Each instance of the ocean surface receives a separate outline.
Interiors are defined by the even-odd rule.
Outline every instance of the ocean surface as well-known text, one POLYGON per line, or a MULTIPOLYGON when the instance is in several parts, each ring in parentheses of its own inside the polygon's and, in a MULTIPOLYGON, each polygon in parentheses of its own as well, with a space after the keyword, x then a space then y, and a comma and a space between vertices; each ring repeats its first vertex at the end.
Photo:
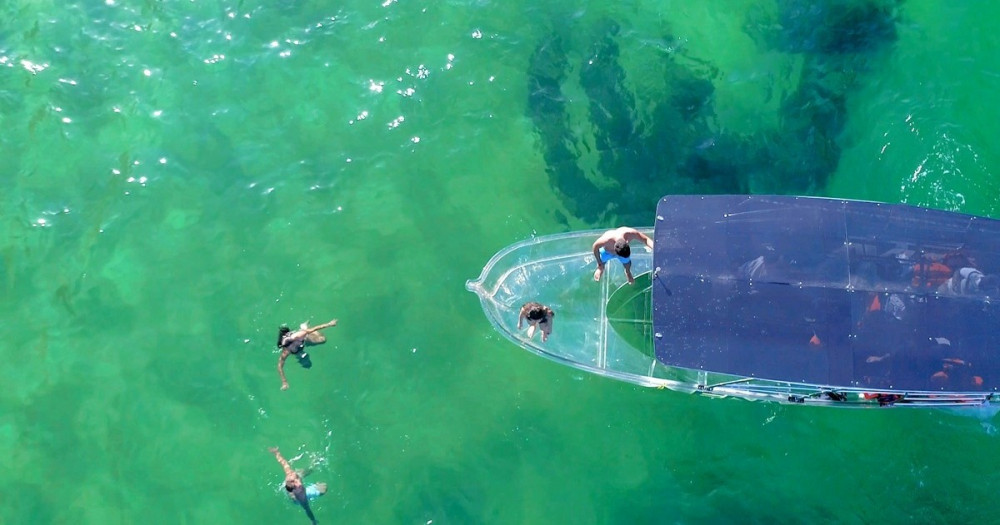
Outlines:
POLYGON ((0 320, 0 452, 0 523, 309 523, 281 491, 282 471, 267 449, 276 446, 330 490, 311 505, 319 523, 465 524, 470 523, 986 523, 995 519, 1000 459, 996 420, 921 410, 838 410, 712 399, 638 387, 576 371, 526 353, 497 335, 464 285, 502 247, 537 234, 650 223, 657 198, 670 193, 788 193, 900 202, 1000 218, 1000 109, 1000 38, 994 27, 1000 4, 985 0, 745 0, 584 2, 233 0, 4 0, 0 5, 0 320), (326 344, 310 349, 311 368, 288 361, 289 391, 278 390, 276 328, 334 319, 326 344))

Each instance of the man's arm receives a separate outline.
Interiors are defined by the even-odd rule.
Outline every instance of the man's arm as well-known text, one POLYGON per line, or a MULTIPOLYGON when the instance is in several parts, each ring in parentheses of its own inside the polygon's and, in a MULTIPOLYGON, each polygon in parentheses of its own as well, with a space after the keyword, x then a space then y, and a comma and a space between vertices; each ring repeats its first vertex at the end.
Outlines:
POLYGON ((592 248, 592 252, 595 259, 599 267, 603 266, 600 255, 599 250, 603 243, 603 236, 593 243, 592 248))
POLYGON ((627 242, 633 239, 638 239, 643 241, 648 248, 653 249, 654 244, 652 239, 636 229, 633 228, 623 234, 627 242))
POLYGON ((274 455, 277 460, 282 466, 286 476, 290 476, 295 475, 295 472, 285 458, 281 454, 277 447, 272 447, 268 450, 274 455))
POLYGON ((281 390, 287 390, 289 387, 283 368, 286 359, 290 353, 287 348, 283 348, 282 352, 279 358, 278 365, 278 369, 282 384, 281 390))
POLYGON ((597 267, 594 274, 594 280, 599 281, 603 273, 604 269, 604 264, 601 259, 599 249, 603 242, 604 236, 601 236, 593 245, 593 254, 597 267))
POLYGON ((599 249, 609 243, 612 243, 616 237, 616 230, 611 230, 604 233, 595 240, 592 246, 592 252, 599 265, 601 265, 599 249))
POLYGON ((310 334, 332 326, 336 326, 338 320, 334 319, 329 322, 318 325, 310 328, 302 329, 290 333, 284 336, 283 341, 283 347, 288 341, 297 340, 303 340, 310 334))
POLYGON ((523 305, 521 309, 520 309, 517 327, 519 329, 523 328, 522 327, 522 322, 526 316, 526 312, 527 308, 523 305))

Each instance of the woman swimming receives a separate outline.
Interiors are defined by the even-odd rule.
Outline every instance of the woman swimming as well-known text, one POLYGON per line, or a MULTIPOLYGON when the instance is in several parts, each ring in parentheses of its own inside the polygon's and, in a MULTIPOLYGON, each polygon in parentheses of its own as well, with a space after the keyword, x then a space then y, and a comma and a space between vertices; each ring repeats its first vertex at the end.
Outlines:
POLYGON ((287 390, 289 386, 283 369, 285 361, 289 355, 296 354, 300 359, 305 358, 307 354, 303 350, 306 343, 313 344, 320 344, 325 342, 325 337, 318 331, 328 327, 336 326, 338 320, 334 319, 327 323, 325 323, 309 328, 306 323, 302 323, 299 330, 293 331, 286 326, 280 327, 277 342, 277 346, 281 349, 281 353, 278 363, 278 369, 282 384, 281 390, 287 390))

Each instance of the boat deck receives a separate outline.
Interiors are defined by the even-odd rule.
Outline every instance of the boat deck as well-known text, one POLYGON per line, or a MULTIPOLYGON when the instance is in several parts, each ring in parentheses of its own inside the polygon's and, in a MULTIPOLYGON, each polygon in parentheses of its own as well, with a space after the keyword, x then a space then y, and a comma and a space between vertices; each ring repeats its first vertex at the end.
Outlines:
POLYGON ((955 294, 941 281, 962 267, 974 267, 985 277, 1000 271, 1000 221, 900 205, 797 197, 673 196, 663 199, 657 212, 656 259, 661 267, 653 282, 656 357, 671 365, 770 380, 886 391, 900 391, 992 393, 1000 386, 1000 309, 996 290, 985 286, 955 294), (934 274, 931 263, 947 261, 954 267, 934 274))

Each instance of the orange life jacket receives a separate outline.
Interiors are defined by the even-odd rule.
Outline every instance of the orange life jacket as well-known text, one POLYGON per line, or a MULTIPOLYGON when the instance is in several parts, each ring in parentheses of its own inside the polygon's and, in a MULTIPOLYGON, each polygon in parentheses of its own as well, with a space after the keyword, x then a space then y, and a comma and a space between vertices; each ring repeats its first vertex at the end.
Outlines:
POLYGON ((951 277, 952 272, 948 266, 938 262, 934 262, 929 264, 919 263, 914 265, 913 269, 912 286, 917 287, 938 287, 951 277))

